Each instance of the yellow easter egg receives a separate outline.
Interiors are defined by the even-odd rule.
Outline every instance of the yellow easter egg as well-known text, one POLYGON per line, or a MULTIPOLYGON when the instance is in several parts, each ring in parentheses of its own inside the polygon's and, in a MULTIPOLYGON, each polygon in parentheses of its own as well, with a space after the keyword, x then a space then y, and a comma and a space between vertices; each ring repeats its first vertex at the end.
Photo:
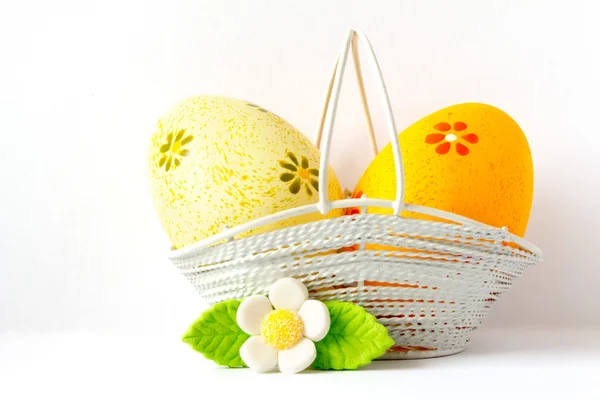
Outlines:
MULTIPOLYGON (((185 100, 160 119, 152 138, 149 158, 150 178, 157 212, 175 248, 180 248, 221 232, 225 226, 233 227, 273 213, 318 202, 319 197, 318 184, 320 152, 304 135, 277 115, 247 101, 215 96, 200 96, 185 100)), ((326 216, 316 213, 307 214, 270 224, 246 233, 242 236, 341 215, 344 210, 333 210, 326 216)), ((343 198, 340 187, 333 170, 328 168, 328 190, 331 201, 343 198)))
MULTIPOLYGON (((527 139, 517 123, 503 111, 489 105, 474 103, 466 103, 452 106, 433 113, 414 124, 401 133, 399 137, 404 165, 405 203, 426 206, 458 214, 495 227, 507 227, 510 232, 522 237, 527 227, 533 196, 533 164, 527 139)), ((363 194, 373 198, 394 199, 396 187, 396 176, 391 145, 387 145, 373 161, 363 175, 355 189, 354 196, 359 197, 363 194)), ((369 213, 391 213, 391 210, 371 207, 369 213)), ((436 219, 413 213, 404 213, 405 216, 428 219, 436 219)))

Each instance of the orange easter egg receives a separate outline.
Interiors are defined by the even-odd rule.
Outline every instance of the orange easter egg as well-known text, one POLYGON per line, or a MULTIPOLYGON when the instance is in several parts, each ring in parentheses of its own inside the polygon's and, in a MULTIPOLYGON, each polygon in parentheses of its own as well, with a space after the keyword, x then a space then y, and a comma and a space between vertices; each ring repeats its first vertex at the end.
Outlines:
MULTIPOLYGON (((527 139, 517 123, 503 111, 488 105, 476 103, 468 103, 451 106, 436 112, 415 123, 399 135, 404 167, 405 203, 427 206, 461 215, 494 227, 507 227, 510 232, 522 237, 526 230, 533 198, 533 164, 527 139)), ((354 196, 359 197, 364 194, 371 198, 394 199, 396 187, 396 177, 391 145, 387 144, 368 167, 355 188, 354 196)), ((369 213, 392 213, 390 209, 369 207, 369 213)), ((406 213, 402 215, 418 218, 436 219, 419 214, 406 213)), ((358 211, 349 209, 346 213, 353 213, 358 211)))

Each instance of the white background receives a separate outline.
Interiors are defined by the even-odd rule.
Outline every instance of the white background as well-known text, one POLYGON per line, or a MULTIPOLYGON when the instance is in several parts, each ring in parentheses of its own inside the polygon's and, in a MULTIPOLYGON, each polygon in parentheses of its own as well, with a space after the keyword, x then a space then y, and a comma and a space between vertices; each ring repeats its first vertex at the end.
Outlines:
MULTIPOLYGON (((145 159, 156 119, 170 107, 186 97, 202 94, 223 94, 248 100, 275 111, 312 139, 335 56, 349 26, 368 33, 385 75, 399 129, 447 105, 470 101, 489 103, 509 112, 527 133, 535 163, 535 199, 526 238, 544 250, 544 263, 530 269, 496 305, 478 334, 484 338, 498 328, 514 332, 527 328, 547 332, 559 329, 600 329, 600 263, 597 256, 600 239, 600 115, 600 54, 597 41, 600 31, 595 2, 507 1, 216 1, 134 1, 130 0, 76 1, 53 0, 0 2, 0 333, 14 340, 41 332, 93 332, 163 334, 173 342, 205 305, 165 257, 169 243, 154 212, 148 186, 145 159)), ((352 188, 371 158, 355 82, 347 78, 339 113, 332 163, 343 184, 352 188)), ((387 142, 382 123, 376 123, 380 144, 387 142)))

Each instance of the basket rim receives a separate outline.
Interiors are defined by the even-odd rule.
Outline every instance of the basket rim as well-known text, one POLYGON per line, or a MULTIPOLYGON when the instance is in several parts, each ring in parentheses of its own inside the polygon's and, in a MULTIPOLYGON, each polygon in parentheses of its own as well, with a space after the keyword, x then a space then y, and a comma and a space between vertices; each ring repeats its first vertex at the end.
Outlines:
MULTIPOLYGON (((363 215, 376 215, 386 218, 400 218, 408 221, 412 220, 443 225, 473 227, 494 231, 499 230, 510 237, 511 241, 528 251, 540 257, 542 256, 542 250, 527 240, 512 233, 505 227, 494 227, 460 215, 425 206, 410 204, 405 204, 403 210, 416 213, 444 219, 455 223, 449 223, 441 221, 430 221, 422 219, 390 214, 375 214, 366 212, 368 207, 392 208, 394 201, 363 197, 358 199, 350 199, 338 200, 330 202, 331 209, 341 209, 353 207, 359 207, 363 209, 363 215)), ((196 242, 177 249, 171 248, 168 255, 169 259, 178 259, 200 254, 204 250, 215 245, 234 240, 236 236, 260 227, 297 216, 321 211, 318 203, 297 207, 261 217, 230 228, 226 226, 221 232, 196 242)), ((259 233, 251 236, 257 236, 294 227, 290 226, 259 233)), ((295 226, 315 224, 325 219, 320 219, 303 224, 295 226)), ((324 220, 334 220, 348 216, 343 216, 328 218, 324 220)))

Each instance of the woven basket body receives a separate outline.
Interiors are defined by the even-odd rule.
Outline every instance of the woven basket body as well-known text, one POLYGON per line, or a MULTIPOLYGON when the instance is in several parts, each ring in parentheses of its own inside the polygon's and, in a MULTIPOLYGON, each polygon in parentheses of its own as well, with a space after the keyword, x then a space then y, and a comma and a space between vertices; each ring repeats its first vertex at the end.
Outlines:
POLYGON ((325 301, 330 300, 351 301, 363 306, 387 327, 396 344, 384 358, 419 358, 453 354, 465 349, 469 341, 470 332, 479 325, 491 305, 528 266, 539 262, 539 256, 502 243, 511 241, 511 235, 500 229, 485 229, 385 215, 364 214, 319 221, 232 241, 211 247, 197 254, 171 258, 175 264, 209 303, 243 298, 253 294, 267 294, 271 283, 285 276, 301 279, 307 286, 311 297, 325 301), (385 246, 385 250, 370 248, 385 246))
POLYGON ((317 146, 325 126, 319 180, 319 199, 317 203, 267 216, 233 228, 194 244, 171 252, 170 259, 210 304, 230 299, 241 299, 253 294, 267 294, 272 283, 283 277, 292 277, 300 280, 308 287, 311 298, 354 302, 363 307, 386 326, 395 344, 383 358, 423 358, 453 354, 466 349, 471 331, 478 327, 492 304, 527 267, 540 261, 541 253, 536 247, 503 229, 492 227, 446 212, 417 205, 404 204, 403 170, 401 153, 392 111, 383 79, 372 48, 362 32, 350 31, 339 56, 326 100, 317 140, 317 146), (356 45, 358 38, 365 43, 383 102, 387 128, 394 154, 397 183, 395 201, 363 198, 329 201, 327 191, 328 159, 335 115, 344 69, 351 47, 372 140, 372 149, 377 152, 364 90, 356 45), (322 220, 238 239, 234 235, 289 217, 312 212, 327 213, 331 208, 360 207, 362 214, 322 220), (449 223, 401 217, 403 210, 441 218, 449 223), (383 207, 393 210, 391 215, 367 214, 367 206, 383 207))

